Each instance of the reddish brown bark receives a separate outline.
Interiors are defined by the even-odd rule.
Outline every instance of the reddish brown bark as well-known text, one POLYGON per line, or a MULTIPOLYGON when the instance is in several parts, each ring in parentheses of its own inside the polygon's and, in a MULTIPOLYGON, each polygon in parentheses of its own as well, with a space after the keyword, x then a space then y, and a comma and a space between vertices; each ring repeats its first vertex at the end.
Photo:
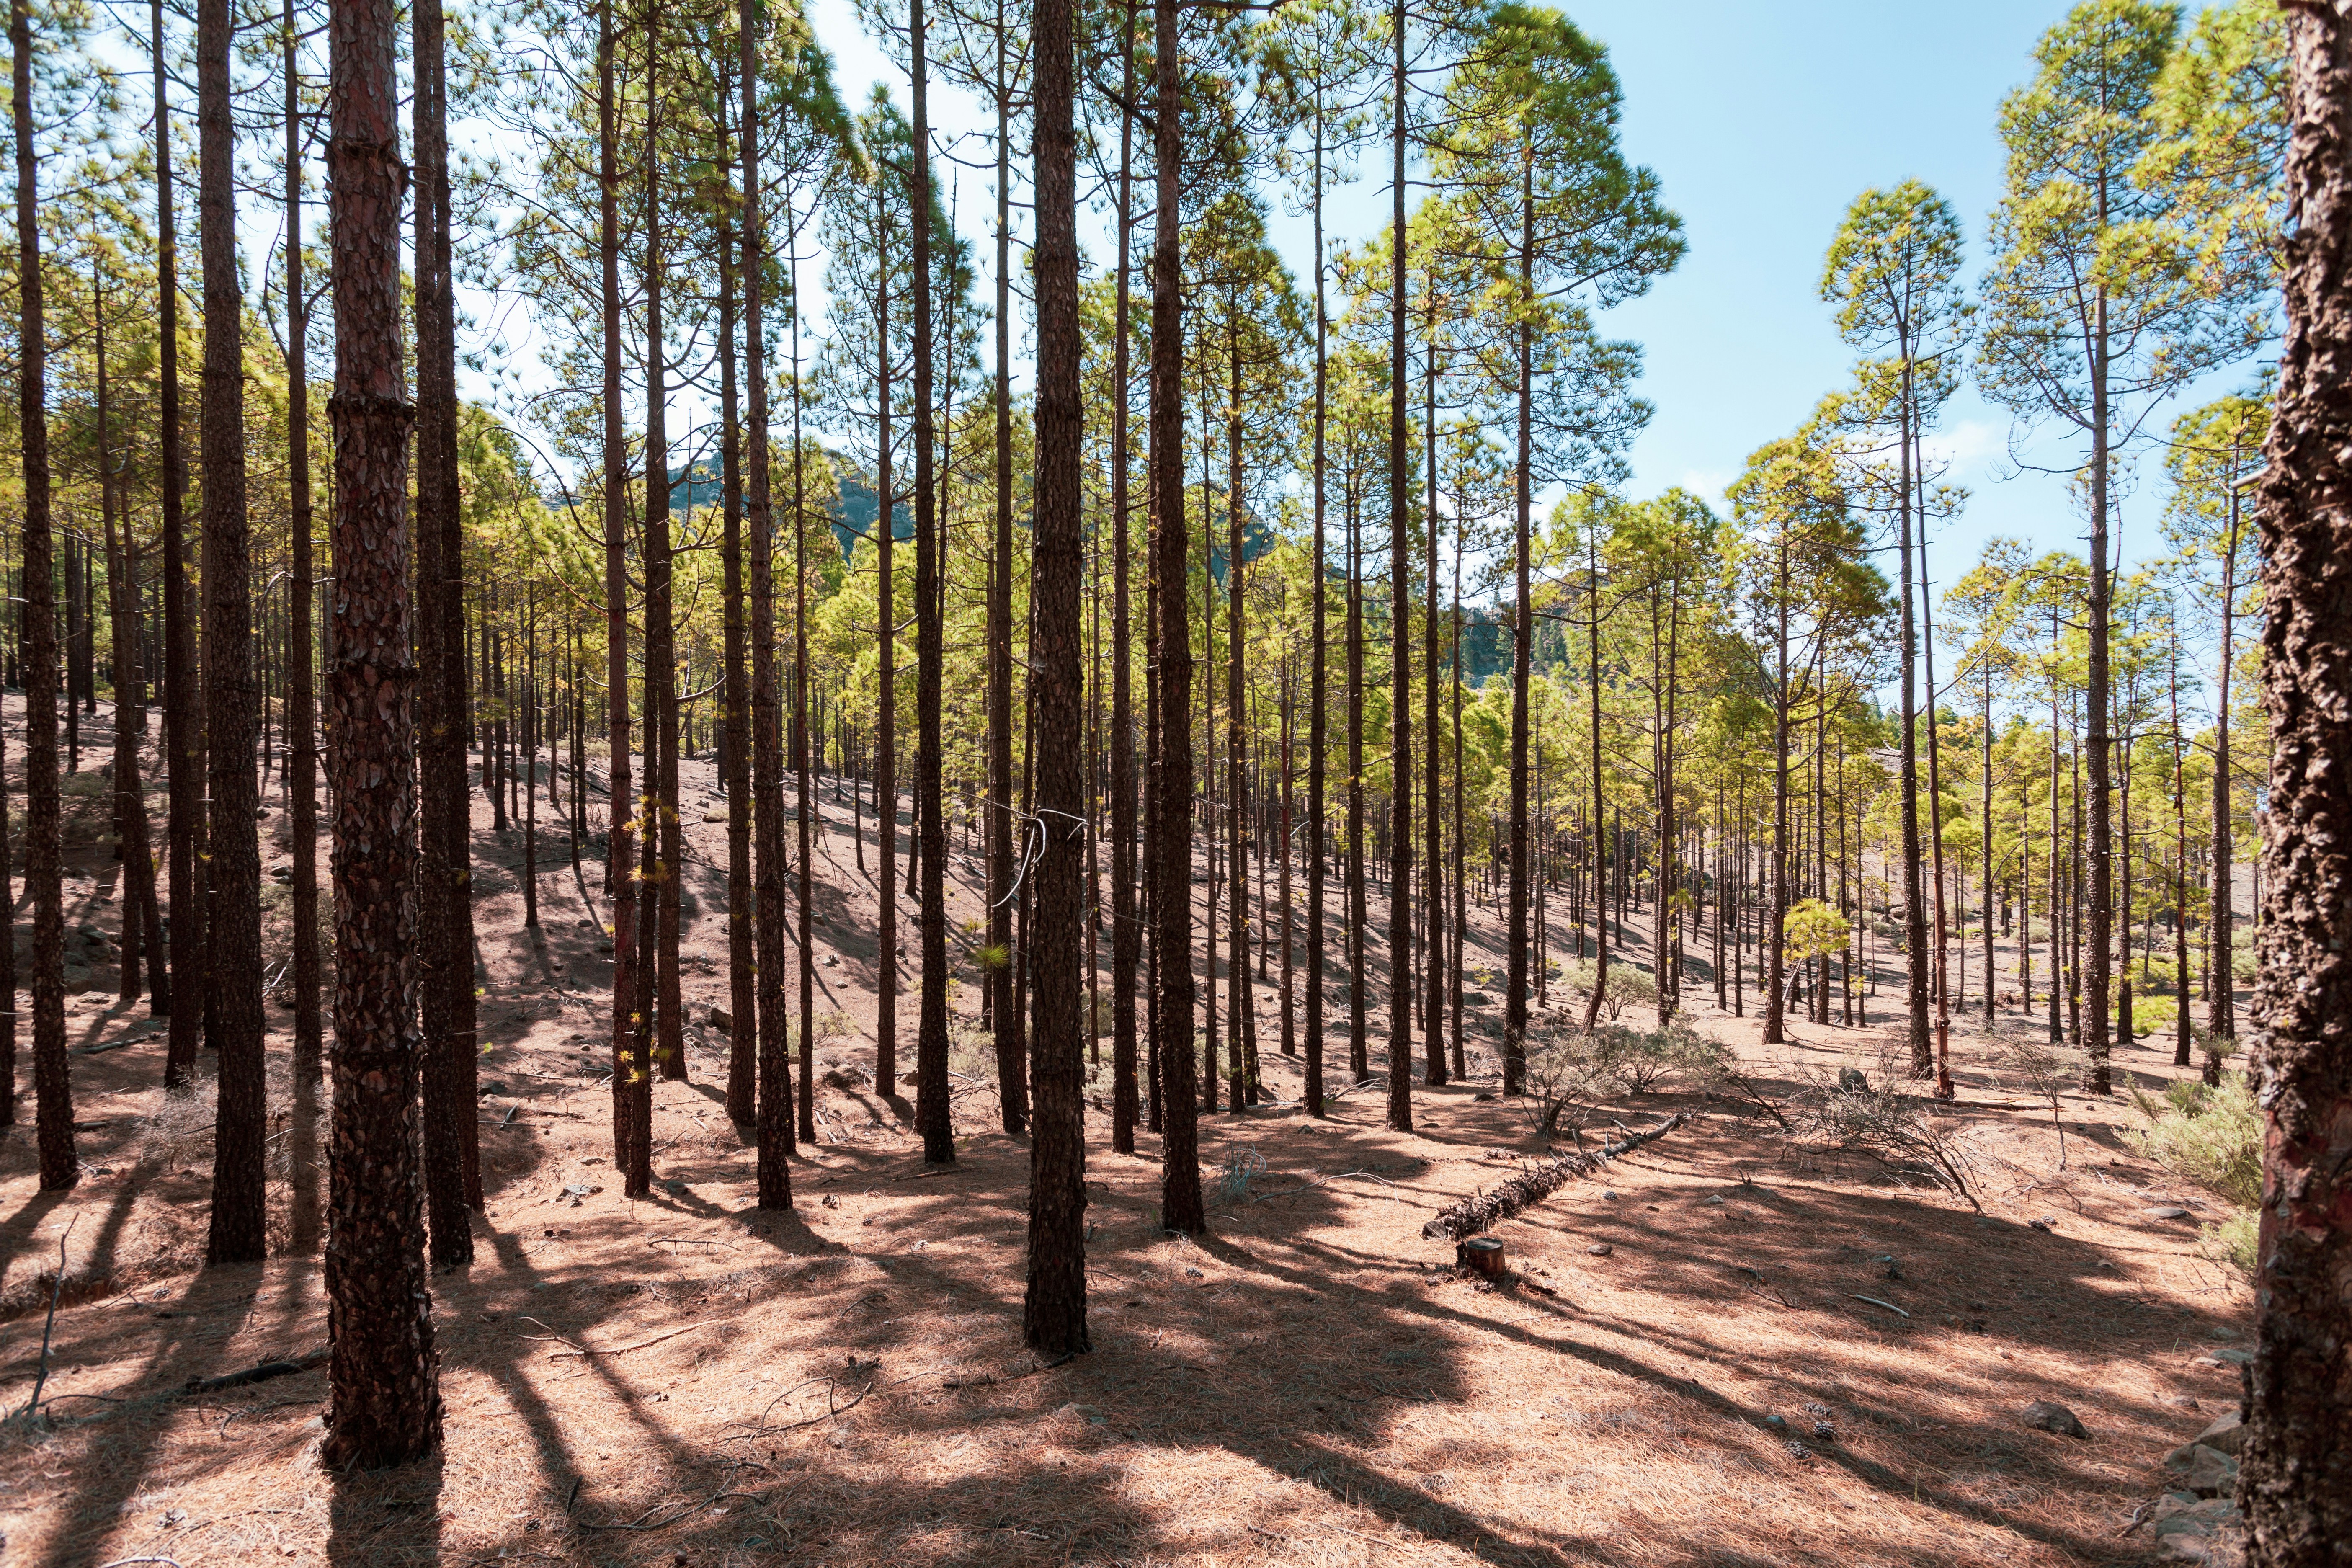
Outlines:
MULTIPOLYGON (((752 545, 751 637, 756 900, 758 1205, 766 1209, 789 1208, 793 1202, 787 1155, 794 1149, 784 965, 782 794, 778 682, 774 654, 773 522, 762 303, 762 268, 765 259, 758 103, 758 37, 753 0, 741 0, 740 14, 740 82, 742 110, 744 302, 748 401, 746 510, 752 545)), ((808 939, 804 902, 801 943, 805 973, 808 939)), ((807 791, 803 788, 801 832, 807 834, 807 791)), ((751 1019, 738 1017, 738 1029, 752 1028, 751 1019)))
POLYGON ((206 1035, 217 1058, 217 1098, 208 1263, 257 1261, 266 1254, 264 1033, 259 906, 258 787, 255 766, 260 704, 252 648, 251 559, 245 450, 242 335, 243 302, 236 247, 228 0, 201 0, 198 8, 199 190, 205 323, 202 405, 205 626, 204 683, 210 808, 205 859, 208 899, 206 1035))
POLYGON ((1191 835, 1194 766, 1190 721, 1192 661, 1187 621, 1187 531, 1184 522, 1182 330, 1180 197, 1182 73, 1176 5, 1156 8, 1156 230, 1153 253, 1150 428, 1150 484, 1153 534, 1156 740, 1150 768, 1150 866, 1156 982, 1152 997, 1154 1035, 1162 1047, 1154 1099, 1163 1131, 1161 1225, 1190 1234, 1206 1229, 1198 1162, 1198 1096, 1193 1047, 1194 992, 1191 961, 1191 835))
POLYGON ((33 46, 28 0, 13 0, 11 17, 20 320, 19 426, 24 500, 21 542, 25 625, 26 848, 26 879, 34 905, 30 984, 40 1190, 70 1188, 78 1179, 67 1064, 62 972, 61 796, 58 773, 57 695, 59 658, 52 558, 51 489, 46 401, 46 346, 31 65, 33 46))
POLYGON ((433 1263, 443 1268, 472 1261, 469 1208, 479 1207, 476 1005, 469 861, 471 795, 466 782, 465 736, 467 669, 465 644, 451 228, 444 61, 446 27, 441 0, 417 0, 413 12, 416 90, 412 103, 415 170, 416 496, 415 530, 421 816, 418 919, 420 1003, 424 1041, 424 1152, 433 1263))
POLYGON ((1035 283, 1038 363, 1033 568, 1036 804, 1045 847, 1034 868, 1037 902, 1031 955, 1034 1014, 1031 1066, 1034 1092, 1024 1341, 1049 1356, 1090 1350, 1086 1321, 1083 1050, 1087 1030, 1081 1017, 1080 934, 1084 921, 1087 824, 1081 739, 1082 674, 1080 607, 1083 459, 1073 89, 1072 0, 1039 0, 1034 9, 1035 283))
POLYGON ((2288 195, 2297 223, 2286 247, 2286 325, 2262 500, 2264 687, 2274 746, 2265 844, 2256 1068, 2264 1127, 2264 1163, 2257 1282, 2257 1355, 2249 1373, 2248 1428, 2239 1494, 2251 1531, 2249 1561, 2262 1568, 2319 1568, 2352 1555, 2352 1038, 2345 1031, 2352 993, 2344 934, 2352 919, 2352 290, 2344 282, 2352 256, 2352 5, 2338 0, 2290 10, 2288 195))
POLYGON ((330 1430, 321 1457, 328 1466, 370 1468, 414 1460, 438 1445, 441 1415, 423 1229, 417 1093, 424 1043, 417 1026, 413 973, 415 784, 406 495, 407 445, 415 413, 404 395, 399 245, 404 173, 399 159, 394 8, 389 0, 334 0, 331 14, 332 132, 328 153, 337 375, 330 408, 336 445, 332 542, 336 576, 329 690, 332 747, 336 974, 326 1282, 329 1300, 330 1430))

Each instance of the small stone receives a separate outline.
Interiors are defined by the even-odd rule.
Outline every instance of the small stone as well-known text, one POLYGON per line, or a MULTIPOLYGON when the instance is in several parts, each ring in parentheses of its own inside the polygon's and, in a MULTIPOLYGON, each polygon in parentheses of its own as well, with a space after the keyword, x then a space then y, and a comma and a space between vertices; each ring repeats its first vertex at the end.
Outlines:
POLYGON ((2054 1402, 2036 1400, 2028 1405, 2021 1413, 2021 1420, 2026 1426, 2075 1438, 2087 1440, 2090 1435, 2070 1409, 2054 1402))
POLYGON ((1841 1068, 1838 1075, 1838 1089, 1840 1093, 1850 1094, 1867 1092, 1868 1087, 1866 1077, 1860 1069, 1849 1067, 1841 1068))
POLYGON ((2173 1491, 2158 1499, 2142 1523, 2168 1559, 2231 1568, 2243 1562, 2242 1520, 2232 1500, 2220 1498, 2199 1500, 2173 1491))
POLYGON ((1612 1246, 1606 1243, 1597 1243, 1588 1247, 1586 1250, 1589 1255, 1598 1257, 1611 1256, 1613 1251, 1612 1246))
POLYGON ((673 1178, 665 1180, 663 1185, 666 1192, 673 1197, 684 1197, 688 1191, 686 1182, 673 1178))
POLYGON ((731 1014, 727 1010, 714 1005, 709 1009, 708 1021, 709 1026, 731 1034, 732 1023, 731 1014))
POLYGON ((2171 1220, 2189 1217, 2190 1211, 2183 1207, 2176 1205, 2158 1205, 2147 1208, 2144 1212, 2148 1217, 2162 1220, 2171 1220))
POLYGON ((1604 1188, 1600 1194, 1605 1200, 1613 1201, 1618 1199, 1620 1194, 1613 1190, 1604 1188))
POLYGON ((1784 1416, 1775 1414, 1765 1417, 1762 1424, 1767 1429, 1778 1433, 1785 1432, 1788 1428, 1788 1423, 1784 1416))
POLYGON ((2236 1458, 2199 1443, 2191 1443, 2171 1452, 2162 1462, 2179 1488, 2207 1498, 2229 1494, 2235 1489, 2239 1466, 2236 1458))
POLYGON ((2242 1418, 2238 1412, 2232 1410, 2217 1418, 2194 1438, 2193 1442, 2226 1455, 2235 1456, 2242 1451, 2247 1433, 2242 1418))

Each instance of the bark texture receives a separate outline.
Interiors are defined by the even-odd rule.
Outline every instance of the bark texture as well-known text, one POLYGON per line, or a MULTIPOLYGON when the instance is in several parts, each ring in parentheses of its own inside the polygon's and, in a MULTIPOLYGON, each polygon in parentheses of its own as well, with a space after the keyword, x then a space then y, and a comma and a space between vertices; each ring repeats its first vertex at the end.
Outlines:
POLYGON ((1161 1047, 1154 1099, 1163 1129, 1161 1225, 1188 1234, 1206 1229, 1198 1160, 1198 1104, 1193 1039, 1194 995, 1191 962, 1191 826, 1192 818, 1193 756, 1190 725, 1192 668, 1186 606, 1180 192, 1181 65, 1177 8, 1171 4, 1156 8, 1156 228, 1153 255, 1149 450, 1154 584, 1156 748, 1150 769, 1150 869, 1155 984, 1152 998, 1154 1034, 1161 1047))
POLYGON ((2352 258, 2352 5, 2336 0, 2290 11, 2288 200, 2296 224, 2287 247, 2287 324, 2262 496, 2264 697, 2274 740, 2265 836, 2256 1069, 2264 1125, 2264 1163, 2257 1282, 2257 1357, 2249 1371, 2248 1425, 2239 1495, 2251 1531, 2249 1561, 2262 1568, 2310 1568, 2352 1562, 2352 964, 2346 953, 2352 915, 2352 290, 2345 281, 2352 258))
MULTIPOLYGON (((745 512, 751 541, 751 624, 750 631, 754 861, 757 1074, 757 1203, 764 1210, 792 1206, 788 1154, 794 1148, 785 979, 782 758, 778 730, 780 705, 774 647, 774 533, 764 347, 762 271, 765 262, 758 92, 759 35, 753 0, 741 0, 739 16, 743 177, 743 283, 747 399, 745 512)), ((738 1016, 738 1030, 754 1029, 751 1016, 738 1016)), ((801 830, 805 834, 808 804, 803 791, 801 830)), ((805 956, 809 938, 804 921, 800 947, 805 956)))
POLYGON ((1086 1318, 1082 986, 1079 969, 1087 837, 1083 766, 1081 626, 1082 446, 1071 0, 1038 0, 1034 14, 1035 254, 1038 365, 1033 575, 1036 804, 1045 846, 1034 868, 1037 900, 1031 955, 1034 1001, 1032 1072, 1034 1090, 1024 1342, 1049 1356, 1090 1350, 1086 1318))
POLYGON ((210 805, 205 861, 209 909, 207 1037, 216 1053, 218 1087, 208 1263, 258 1261, 265 1256, 265 1100, 259 891, 258 788, 255 764, 260 701, 254 668, 241 334, 218 325, 243 321, 234 204, 235 153, 230 72, 231 23, 226 0, 202 0, 198 6, 199 170, 205 331, 203 362, 204 676, 210 805))
POLYGON ((173 1089, 186 1087, 198 1057, 206 989, 198 854, 204 803, 202 719, 196 702, 195 622, 185 568, 184 507, 188 476, 180 415, 177 257, 170 112, 162 0, 151 0, 150 15, 158 200, 158 441, 163 481, 160 500, 164 635, 164 740, 168 784, 167 834, 172 910, 169 972, 177 982, 173 996, 158 997, 158 1009, 170 1016, 164 1083, 173 1089))
POLYGON ((10 13, 20 309, 19 429, 24 492, 21 540, 25 626, 26 847, 26 879, 34 907, 30 984, 40 1190, 68 1189, 78 1179, 66 1051, 62 966, 61 798, 58 771, 57 695, 60 669, 52 556, 51 481, 46 408, 46 350, 32 88, 32 37, 28 0, 14 0, 10 13))
POLYGON ((336 973, 326 1281, 330 1321, 330 1429, 321 1458, 329 1466, 368 1468, 409 1462, 438 1445, 441 1413, 423 1231, 417 1091, 424 1047, 414 994, 415 775, 407 528, 407 445, 415 413, 404 395, 399 231, 405 180, 398 146, 394 8, 390 0, 336 0, 330 14, 333 127, 328 151, 337 376, 330 408, 336 443, 333 551, 337 579, 329 686, 332 749, 336 973))
POLYGON ((415 73, 416 423, 415 526, 421 858, 418 894, 420 1005, 424 1041, 425 1158, 432 1259, 436 1268, 457 1267, 473 1260, 468 1208, 478 1205, 475 993, 469 875, 470 796, 466 779, 467 659, 463 627, 463 560, 457 441, 457 417, 444 58, 446 27, 441 0, 416 0, 413 13, 415 73))

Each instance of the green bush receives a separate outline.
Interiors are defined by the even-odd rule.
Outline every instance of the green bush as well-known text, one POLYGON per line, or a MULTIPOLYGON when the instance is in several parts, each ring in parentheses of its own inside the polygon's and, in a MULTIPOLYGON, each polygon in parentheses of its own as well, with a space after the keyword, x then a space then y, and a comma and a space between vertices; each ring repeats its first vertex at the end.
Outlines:
POLYGON ((1700 1035, 1679 1016, 1661 1028, 1649 1031, 1613 1026, 1601 1030, 1603 1059, 1618 1082, 1629 1094, 1644 1094, 1670 1081, 1702 1080, 1723 1066, 1727 1054, 1720 1043, 1700 1035))
POLYGON ((2253 1212, 2241 1209, 2219 1225, 2200 1227, 2200 1234, 2213 1254, 2250 1276, 2253 1273, 2258 1260, 2258 1219, 2253 1212))
POLYGON ((2143 1129, 2124 1131, 2131 1145, 2169 1171, 2207 1186, 2234 1205, 2249 1208, 2259 1202, 2262 1156, 2262 1123, 2246 1075, 2225 1072, 2218 1089, 2192 1080, 2175 1080, 2159 1098, 2135 1089, 2132 1098, 2147 1125, 2143 1129))
MULTIPOLYGON (((1650 972, 1620 960, 1610 963, 1602 1011, 1613 1021, 1628 1005, 1654 1006, 1658 997, 1656 983, 1650 972)), ((1589 995, 1593 989, 1595 964, 1591 960, 1573 960, 1560 966, 1561 983, 1589 995)))
POLYGON ((1786 946, 1798 960, 1822 957, 1843 951, 1852 932, 1847 920, 1822 900, 1807 899, 1788 909, 1783 920, 1786 946))
POLYGON ((2135 1034, 2142 1037, 2170 1034, 2177 1025, 2179 1006, 2176 999, 2168 995, 2148 995, 2136 992, 2133 998, 2132 1012, 2132 1026, 2135 1034))
POLYGON ((1528 1092, 1535 1101, 1539 1131, 1551 1134, 1565 1119, 1571 1127, 1581 1127, 1589 1116, 1588 1102, 1617 1091, 1639 1096, 1673 1084, 1711 1089, 1728 1060, 1727 1049, 1677 1016, 1662 1028, 1643 1029, 1611 1022, 1585 1033, 1571 1017, 1557 1017, 1556 1023, 1531 1030, 1528 1043, 1528 1092))

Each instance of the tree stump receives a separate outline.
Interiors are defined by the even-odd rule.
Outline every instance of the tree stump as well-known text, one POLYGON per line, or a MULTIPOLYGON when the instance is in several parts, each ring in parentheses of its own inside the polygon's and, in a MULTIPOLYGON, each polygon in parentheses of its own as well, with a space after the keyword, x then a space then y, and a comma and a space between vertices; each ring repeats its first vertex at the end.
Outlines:
POLYGON ((1488 1237, 1474 1237, 1457 1243, 1457 1266, 1467 1271, 1496 1280, 1503 1279, 1507 1274, 1505 1246, 1500 1240, 1488 1237))

